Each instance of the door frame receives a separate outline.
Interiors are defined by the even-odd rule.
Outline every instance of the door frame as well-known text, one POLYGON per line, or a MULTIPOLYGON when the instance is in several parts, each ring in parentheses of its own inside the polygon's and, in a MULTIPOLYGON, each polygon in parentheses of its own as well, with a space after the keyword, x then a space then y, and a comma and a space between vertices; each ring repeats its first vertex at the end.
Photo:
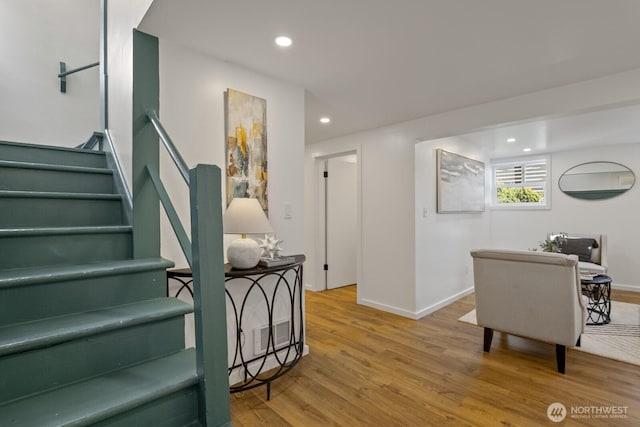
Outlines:
POLYGON ((362 281, 362 230, 363 216, 361 199, 362 189, 362 154, 360 146, 355 149, 347 150, 330 154, 318 155, 314 155, 314 249, 315 254, 314 259, 314 271, 312 272, 314 279, 311 291, 321 291, 326 290, 326 273, 324 269, 325 257, 325 182, 323 176, 325 165, 325 161, 332 158, 343 157, 349 155, 355 155, 357 164, 356 181, 356 218, 358 226, 356 232, 356 267, 357 289, 361 289, 364 284, 362 281))

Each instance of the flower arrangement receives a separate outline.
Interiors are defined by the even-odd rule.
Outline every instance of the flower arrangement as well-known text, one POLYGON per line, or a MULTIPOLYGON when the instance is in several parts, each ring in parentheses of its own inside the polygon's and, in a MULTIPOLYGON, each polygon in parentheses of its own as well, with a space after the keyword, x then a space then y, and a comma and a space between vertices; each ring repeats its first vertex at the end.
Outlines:
POLYGON ((561 232, 561 233, 555 234, 544 240, 539 243, 540 248, 545 252, 550 252, 561 253, 563 245, 566 243, 568 234, 561 232))

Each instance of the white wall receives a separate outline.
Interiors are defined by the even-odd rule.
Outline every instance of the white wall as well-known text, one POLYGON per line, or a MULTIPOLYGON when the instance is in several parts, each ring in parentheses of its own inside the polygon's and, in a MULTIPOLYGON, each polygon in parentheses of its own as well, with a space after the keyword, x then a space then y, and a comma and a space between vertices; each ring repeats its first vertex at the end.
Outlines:
MULTIPOLYGON (((362 236, 362 278, 359 282, 359 302, 409 317, 417 318, 459 296, 470 284, 466 266, 471 264, 468 249, 472 246, 499 243, 491 234, 496 223, 487 213, 479 216, 444 214, 435 216, 435 181, 434 142, 421 142, 413 149, 417 141, 428 141, 462 134, 514 121, 581 112, 639 102, 640 98, 640 68, 627 72, 449 112, 317 143, 306 147, 305 164, 305 216, 309 219, 305 231, 306 252, 315 258, 315 210, 313 168, 313 156, 344 152, 361 146, 362 156, 361 174, 362 236), (444 280, 451 271, 457 280, 444 280), (441 284, 434 284, 429 276, 442 280, 441 284), (438 244, 443 250, 436 253, 431 249, 438 244), (428 262, 429 257, 437 262, 430 268, 428 262), (426 205, 428 218, 423 218, 423 209, 426 205)), ((476 151, 471 147, 453 145, 450 149, 473 158, 476 151)), ((550 211, 539 211, 537 219, 542 220, 551 215, 550 211)), ((548 230, 547 221, 536 234, 548 230)), ((536 237, 532 243, 526 243, 527 247, 538 242, 536 237)), ((619 280, 628 280, 624 273, 619 280)))
MULTIPOLYGON (((278 239, 283 239, 283 254, 304 254, 303 224, 304 90, 199 53, 160 38, 160 119, 189 167, 202 163, 219 165, 222 173, 222 198, 220 208, 225 210, 225 116, 224 93, 229 87, 267 100, 268 183, 269 205, 269 218, 278 239), (291 218, 285 219, 285 203, 291 206, 291 218)), ((161 148, 160 175, 186 230, 190 234, 190 214, 188 189, 165 150, 161 148)), ((244 354, 252 354, 253 330, 267 323, 264 301, 255 291, 247 303, 243 325, 245 333, 244 354)), ((168 221, 163 213, 161 217, 161 248, 162 256, 175 262, 177 267, 186 267, 187 264, 168 221)), ((275 302, 274 321, 287 317, 289 303, 285 303, 284 292, 279 292, 275 302)), ((237 302, 241 301, 248 286, 233 282, 226 287, 237 302)), ((228 331, 230 362, 235 348, 235 322, 230 319, 228 331)), ((187 345, 193 345, 193 325, 190 317, 186 327, 187 345)), ((230 377, 231 383, 239 382, 240 378, 238 372, 230 377)), ((240 236, 225 236, 225 250, 229 242, 240 236)), ((277 366, 271 356, 267 362, 266 368, 277 366)), ((234 312, 230 306, 227 311, 230 317, 234 312)), ((305 354, 309 351, 305 345, 305 354)))
MULTIPOLYGON (((221 166, 223 177, 223 201, 225 197, 224 173, 225 165, 224 93, 229 87, 267 100, 267 119, 269 218, 278 238, 283 240, 283 254, 304 254, 303 229, 303 208, 304 92, 302 88, 278 81, 160 39, 160 119, 190 168, 201 162, 221 166), (291 205, 292 217, 285 220, 285 204, 291 205)), ((161 150, 161 175, 185 228, 190 230, 190 217, 187 188, 165 151, 161 150)), ((163 216, 162 251, 163 256, 176 262, 179 267, 187 265, 168 223, 163 216)))
MULTIPOLYGON (((308 145, 305 151, 305 216, 307 220, 305 230, 305 251, 308 255, 307 271, 316 272, 322 268, 316 248, 317 200, 317 192, 314 174, 316 157, 357 150, 359 155, 360 185, 359 202, 361 206, 360 231, 361 236, 359 260, 358 295, 359 303, 409 317, 413 316, 415 308, 414 287, 414 221, 413 216, 414 194, 413 154, 415 139, 401 125, 339 138, 320 143, 308 145)), ((314 281, 308 284, 311 289, 320 290, 324 286, 314 281)), ((314 280, 317 274, 307 274, 307 280, 314 280)))
POLYGON ((108 109, 109 121, 108 125, 125 178, 131 189, 132 177, 132 103, 133 69, 133 29, 138 26, 153 0, 109 0, 107 25, 108 31, 107 47, 108 63, 108 109))
MULTIPOLYGON (((416 146, 416 289, 417 318, 464 294, 472 285, 472 270, 469 250, 474 247, 487 246, 527 249, 537 247, 539 240, 545 239, 547 231, 556 230, 609 233, 603 230, 612 230, 612 239, 625 238, 619 223, 629 223, 626 210, 613 215, 606 208, 596 207, 591 214, 579 217, 575 214, 579 206, 593 206, 593 202, 575 200, 558 194, 557 179, 569 167, 585 161, 615 159, 624 164, 625 153, 613 154, 614 150, 582 150, 572 153, 558 153, 552 156, 552 210, 520 211, 493 211, 489 209, 490 196, 486 194, 487 208, 484 214, 475 217, 469 214, 438 214, 424 219, 420 198, 435 208, 435 171, 434 148, 448 148, 460 154, 485 161, 488 171, 490 167, 489 160, 480 147, 469 147, 456 138, 447 138, 446 142, 434 140, 420 143, 416 146), (431 269, 424 259, 434 259, 429 254, 435 256, 438 261, 431 269), (443 248, 439 252, 432 249, 433 244, 443 248), (440 281, 441 285, 431 283, 431 278, 440 281), (447 279, 447 274, 453 275, 454 280, 447 279)), ((412 126, 424 126, 424 136, 440 137, 445 133, 454 135, 518 120, 581 112, 634 102, 640 99, 640 69, 632 71, 455 111, 423 119, 421 125, 411 122, 412 126)), ((622 270, 618 279, 616 271, 619 265, 610 265, 610 271, 616 283, 632 284, 633 280, 629 273, 622 270)), ((640 206, 632 197, 626 199, 612 200, 612 207, 640 206)), ((633 238, 621 246, 626 249, 635 242, 633 238)))
POLYGON ((74 146, 86 141, 100 126, 100 101, 99 66, 67 76, 67 93, 60 93, 59 61, 66 62, 68 70, 99 61, 100 17, 100 0, 23 0, 0 2, 0 26, 2 33, 0 40, 0 99, 0 140, 5 140, 49 145, 74 146))
MULTIPOLYGON (((439 214, 435 211, 437 206, 436 175, 436 149, 441 148, 485 163, 485 171, 489 168, 488 161, 480 147, 476 147, 455 138, 449 138, 416 144, 415 149, 415 220, 416 236, 415 240, 416 300, 416 317, 421 317, 440 308, 461 296, 470 293, 473 287, 473 273, 469 251, 474 248, 486 246, 490 239, 490 213, 487 209, 482 213, 453 213, 439 214)), ((489 194, 485 191, 485 204, 489 199, 489 194)))
MULTIPOLYGON (((304 90, 172 44, 166 40, 160 40, 160 118, 188 165, 193 167, 198 163, 218 164, 224 170, 224 91, 229 87, 267 99, 267 111, 270 218, 279 239, 283 239, 284 253, 303 253, 303 195, 304 90), (292 219, 284 219, 284 204, 291 204, 292 219)), ((109 128, 127 179, 131 183, 132 31, 139 24, 152 1, 148 0, 127 1, 123 0, 109 0, 109 9, 109 128)), ((187 191, 182 179, 161 148, 161 174, 186 230, 191 226, 187 191)), ((162 255, 175 261, 178 266, 186 266, 186 262, 163 216, 162 255)))
POLYGON ((613 279, 614 287, 640 290, 640 278, 635 270, 635 263, 640 257, 640 248, 637 244, 640 238, 640 230, 637 226, 637 213, 640 208, 640 189, 638 183, 627 192, 611 199, 603 200, 581 200, 573 198, 562 193, 558 186, 558 180, 563 173, 570 168, 581 163, 595 161, 609 161, 623 164, 631 169, 636 175, 636 180, 640 175, 640 135, 637 144, 620 145, 604 148, 595 148, 554 153, 551 156, 551 210, 504 211, 500 210, 491 211, 491 226, 492 246, 517 249, 539 248, 539 243, 551 231, 564 231, 570 233, 601 233, 607 235, 608 273, 613 279))
MULTIPOLYGON (((169 40, 159 39, 160 101, 159 116, 164 126, 189 167, 202 163, 220 165, 223 174, 221 210, 225 199, 224 170, 225 166, 224 91, 231 88, 267 99, 267 123, 270 221, 275 229, 277 238, 284 240, 283 246, 285 254, 303 253, 303 194, 304 90, 173 44, 169 40), (291 218, 285 219, 284 204, 291 206, 291 218)), ((139 24, 151 1, 141 0, 134 3, 117 0, 109 0, 109 61, 110 109, 109 126, 127 177, 131 183, 132 133, 131 129, 132 101, 132 30, 139 24)), ((190 235, 190 213, 188 188, 164 149, 161 148, 160 174, 185 229, 190 235)), ((174 261, 177 267, 186 267, 187 263, 168 221, 163 213, 161 217, 161 253, 164 258, 174 261)), ((186 345, 193 345, 193 318, 188 315, 186 330, 186 345)), ((244 326, 250 333, 263 319, 246 319, 244 326)), ((230 287, 230 292, 239 297, 239 287, 230 287)), ((254 311, 258 313, 265 309, 259 304, 254 311)), ((238 236, 230 236, 225 243, 238 236)), ((236 336, 231 330, 230 339, 236 336)))

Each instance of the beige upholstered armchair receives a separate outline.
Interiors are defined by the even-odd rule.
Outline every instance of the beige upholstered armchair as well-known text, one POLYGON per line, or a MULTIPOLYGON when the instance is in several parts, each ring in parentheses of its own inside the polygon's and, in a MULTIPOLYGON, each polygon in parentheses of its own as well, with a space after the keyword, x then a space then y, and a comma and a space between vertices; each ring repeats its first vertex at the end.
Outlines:
MULTIPOLYGON (((578 256, 579 260, 579 268, 582 273, 587 274, 606 274, 607 270, 607 236, 603 234, 583 233, 566 233, 567 237, 567 243, 562 252, 568 254, 574 254, 578 256)), ((546 237, 550 239, 561 233, 548 233, 550 234, 546 237)))
POLYGON ((567 347, 578 345, 585 323, 585 306, 581 294, 580 281, 577 256, 543 252, 484 249, 472 250, 477 323, 484 328, 484 351, 489 352, 494 330, 556 344, 557 371, 564 374, 567 347))

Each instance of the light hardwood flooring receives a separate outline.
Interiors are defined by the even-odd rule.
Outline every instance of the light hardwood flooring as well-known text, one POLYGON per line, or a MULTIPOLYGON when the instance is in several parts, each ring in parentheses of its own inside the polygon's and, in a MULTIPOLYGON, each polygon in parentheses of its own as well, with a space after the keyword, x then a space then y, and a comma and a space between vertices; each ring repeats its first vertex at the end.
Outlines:
MULTIPOLYGON (((356 286, 351 286, 318 293, 306 292, 306 330, 310 354, 287 374, 272 383, 271 400, 267 402, 265 386, 231 395, 232 421, 235 427, 278 426, 538 426, 548 425, 640 426, 640 367, 568 349, 566 375, 556 373, 555 346, 496 332, 490 354, 482 351, 483 329, 456 320, 474 307, 474 296, 470 295, 418 321, 407 319, 356 304, 356 286), (552 423, 547 416, 547 408, 553 402, 561 402, 567 409, 605 406, 628 407, 626 418, 614 419, 595 418, 567 419, 561 424, 552 423)), ((640 293, 614 291, 613 299, 640 304, 640 293)))

